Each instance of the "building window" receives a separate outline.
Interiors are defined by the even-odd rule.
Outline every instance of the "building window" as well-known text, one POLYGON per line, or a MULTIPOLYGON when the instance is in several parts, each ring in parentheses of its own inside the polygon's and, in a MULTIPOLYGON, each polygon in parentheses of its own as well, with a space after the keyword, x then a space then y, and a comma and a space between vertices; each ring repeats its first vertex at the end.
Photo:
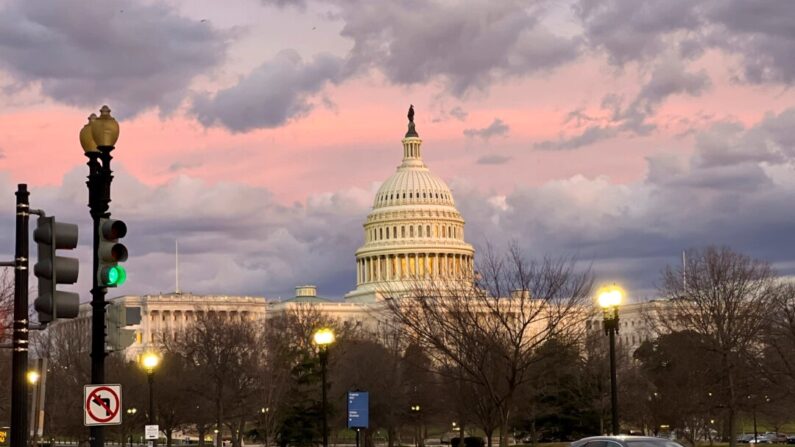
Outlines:
POLYGON ((431 236, 431 229, 430 225, 427 225, 426 228, 426 236, 429 237, 431 236))
POLYGON ((393 238, 397 238, 397 230, 396 226, 394 227, 393 228, 393 238))
POLYGON ((383 240, 383 230, 381 227, 379 230, 379 239, 383 240))
POLYGON ((415 227, 411 226, 409 228, 410 233, 410 237, 414 238, 414 228, 415 227))
POLYGON ((406 237, 405 226, 402 226, 401 229, 401 238, 405 238, 406 237))
POLYGON ((422 226, 418 226, 418 237, 423 237, 423 230, 422 226))

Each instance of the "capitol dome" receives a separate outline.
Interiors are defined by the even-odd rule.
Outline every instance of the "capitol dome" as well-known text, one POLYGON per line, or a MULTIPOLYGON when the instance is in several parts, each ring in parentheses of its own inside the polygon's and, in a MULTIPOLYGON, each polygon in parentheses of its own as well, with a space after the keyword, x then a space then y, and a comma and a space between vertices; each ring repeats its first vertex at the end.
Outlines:
POLYGON ((422 141, 417 133, 410 113, 409 129, 402 141, 403 149, 403 159, 396 172, 382 184, 375 196, 372 209, 364 224, 364 244, 356 251, 357 271, 357 288, 346 295, 346 300, 361 301, 374 301, 407 293, 418 280, 442 279, 447 280, 472 278, 474 250, 464 239, 464 220, 456 208, 452 193, 444 181, 430 172, 422 159, 422 141))

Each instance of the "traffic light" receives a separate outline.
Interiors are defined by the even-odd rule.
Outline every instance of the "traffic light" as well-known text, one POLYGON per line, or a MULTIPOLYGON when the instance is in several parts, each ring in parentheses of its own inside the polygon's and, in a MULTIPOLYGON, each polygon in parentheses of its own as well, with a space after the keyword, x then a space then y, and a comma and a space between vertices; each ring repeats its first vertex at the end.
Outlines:
POLYGON ((128 256, 127 248, 123 244, 118 243, 118 239, 125 237, 127 230, 126 224, 122 221, 105 218, 101 218, 99 224, 99 238, 98 257, 99 263, 97 273, 97 279, 100 286, 111 287, 115 287, 123 284, 126 280, 126 270, 119 263, 127 260, 128 256))
POLYGON ((57 290, 57 284, 73 284, 78 280, 79 262, 77 258, 62 257, 56 255, 56 249, 66 249, 70 250, 76 248, 78 241, 78 225, 54 221, 55 217, 39 217, 33 234, 38 250, 38 261, 34 267, 34 272, 38 280, 38 296, 34 302, 34 307, 38 314, 39 323, 47 323, 59 318, 76 318, 79 311, 79 294, 57 290))
POLYGON ((107 329, 106 350, 114 352, 124 350, 138 340, 136 326, 141 324, 141 310, 140 306, 126 306, 124 302, 113 300, 109 304, 106 310, 105 319, 105 324, 107 329))

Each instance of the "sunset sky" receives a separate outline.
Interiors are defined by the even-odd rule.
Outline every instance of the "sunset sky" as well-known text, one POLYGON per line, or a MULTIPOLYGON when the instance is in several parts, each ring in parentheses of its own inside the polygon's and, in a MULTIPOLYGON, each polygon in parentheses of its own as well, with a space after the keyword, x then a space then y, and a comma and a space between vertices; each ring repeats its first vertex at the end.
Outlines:
POLYGON ((257 0, 78 1, 0 0, 0 199, 0 250, 8 260, 13 256, 14 192, 17 183, 29 183, 32 206, 81 225, 81 295, 88 300, 91 237, 85 181, 88 169, 77 136, 88 115, 107 103, 120 122, 121 135, 114 152, 113 215, 129 225, 129 282, 110 295, 170 292, 175 288, 174 241, 179 238, 181 289, 192 292, 290 297, 296 284, 317 284, 321 296, 340 297, 355 286, 355 250, 363 241, 362 225, 378 188, 400 163, 408 106, 413 103, 426 164, 449 184, 466 223, 467 240, 478 248, 488 243, 500 248, 516 240, 528 257, 576 256, 600 281, 625 283, 632 299, 654 298, 661 268, 681 262, 681 250, 719 244, 772 262, 780 274, 795 274, 795 90, 795 2, 730 0, 489 1, 257 0))

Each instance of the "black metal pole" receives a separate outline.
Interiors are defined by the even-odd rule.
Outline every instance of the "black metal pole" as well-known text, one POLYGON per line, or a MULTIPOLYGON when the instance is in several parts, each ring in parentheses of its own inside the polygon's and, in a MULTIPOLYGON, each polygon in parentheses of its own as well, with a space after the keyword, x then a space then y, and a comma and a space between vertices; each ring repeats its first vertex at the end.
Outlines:
POLYGON ((321 405, 322 417, 323 447, 328 447, 327 411, 327 377, 327 363, 328 353, 327 348, 323 347, 319 352, 321 364, 322 388, 322 401, 321 405))
MULTIPOLYGON (((154 371, 150 371, 148 374, 149 396, 149 425, 157 425, 157 420, 155 412, 154 381, 154 371)), ((157 439, 155 439, 151 442, 153 447, 157 445, 157 439)))
POLYGON ((756 410, 756 406, 755 404, 752 408, 753 419, 754 433, 754 440, 755 444, 758 444, 758 434, 757 425, 756 410))
MULTIPOLYGON (((92 312, 91 374, 91 384, 104 384, 105 336, 105 300, 106 288, 100 285, 97 278, 99 237, 98 232, 100 218, 111 217, 108 212, 110 199, 110 186, 113 178, 110 166, 112 146, 98 146, 98 152, 85 152, 88 159, 89 173, 87 185, 89 192, 89 207, 93 222, 93 258, 91 300, 92 312)), ((104 430, 102 426, 91 426, 90 431, 90 447, 104 447, 104 430)))
POLYGON ((16 234, 15 257, 15 274, 14 313, 12 341, 12 389, 10 443, 10 447, 27 447, 27 401, 26 370, 28 366, 28 301, 29 231, 29 194, 26 184, 19 184, 16 193, 16 234))
POLYGON ((609 331, 610 357, 611 390, 612 431, 612 435, 618 435, 619 433, 618 405, 617 386, 616 358, 615 347, 615 336, 616 330, 612 327, 609 331))

